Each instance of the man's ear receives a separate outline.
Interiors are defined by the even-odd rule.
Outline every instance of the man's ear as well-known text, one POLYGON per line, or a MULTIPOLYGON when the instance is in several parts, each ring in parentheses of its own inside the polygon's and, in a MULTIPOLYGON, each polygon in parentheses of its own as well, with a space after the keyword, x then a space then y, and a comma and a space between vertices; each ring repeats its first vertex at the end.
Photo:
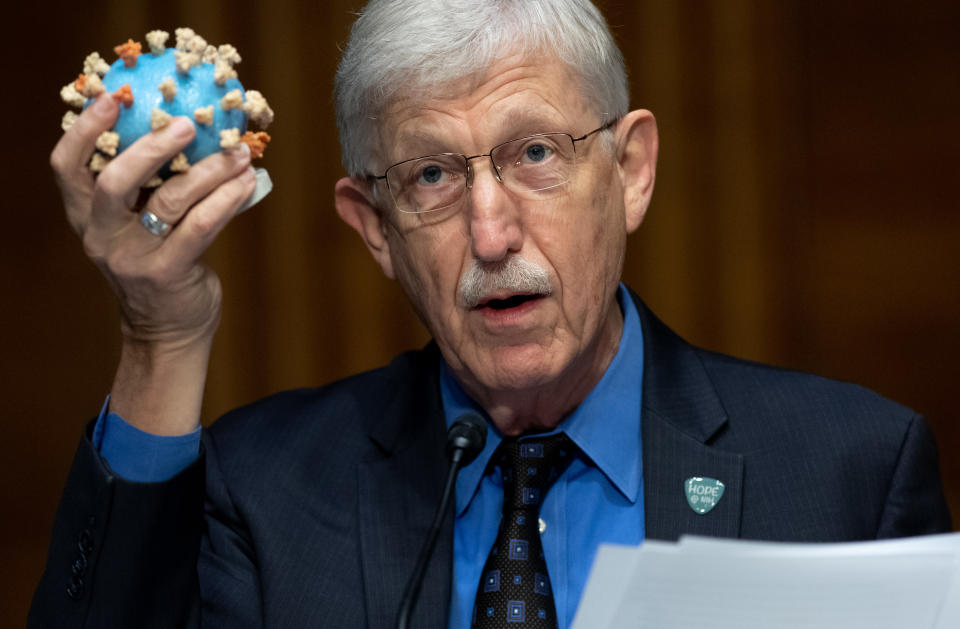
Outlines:
POLYGON ((395 279, 386 231, 388 227, 380 212, 370 198, 372 192, 366 183, 355 178, 343 177, 335 184, 335 205, 340 218, 360 235, 369 250, 387 277, 395 279))
POLYGON ((658 136, 655 118, 649 110, 634 110, 625 115, 618 124, 616 128, 618 169, 624 200, 627 233, 631 233, 637 229, 643 220, 653 192, 658 151, 658 136))

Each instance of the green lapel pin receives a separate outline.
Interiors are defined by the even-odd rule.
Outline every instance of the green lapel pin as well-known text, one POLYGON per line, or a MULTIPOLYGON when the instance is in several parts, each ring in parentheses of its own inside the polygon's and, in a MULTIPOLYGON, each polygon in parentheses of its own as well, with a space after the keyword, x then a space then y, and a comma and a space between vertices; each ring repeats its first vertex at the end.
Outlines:
POLYGON ((696 476, 687 479, 684 484, 684 488, 687 502, 691 509, 696 513, 703 516, 715 507, 722 497, 725 489, 724 483, 716 479, 696 476))

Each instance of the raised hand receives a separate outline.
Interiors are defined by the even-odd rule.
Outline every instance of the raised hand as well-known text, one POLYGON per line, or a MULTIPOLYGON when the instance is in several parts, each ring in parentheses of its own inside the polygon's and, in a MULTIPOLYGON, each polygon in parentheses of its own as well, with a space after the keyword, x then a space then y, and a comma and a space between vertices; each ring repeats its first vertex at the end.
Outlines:
POLYGON ((210 346, 220 316, 221 288, 216 274, 199 258, 254 190, 255 178, 247 145, 212 155, 167 181, 147 196, 141 187, 192 140, 195 130, 188 118, 174 118, 169 125, 144 136, 109 162, 96 178, 87 167, 99 135, 115 122, 119 105, 106 94, 84 112, 56 146, 50 158, 61 191, 68 220, 82 240, 86 254, 99 267, 117 297, 120 309, 123 344, 119 368, 112 388, 111 409, 142 430, 159 434, 178 434, 192 430, 198 423, 210 346), (170 225, 161 236, 147 229, 141 219, 146 213, 155 226, 170 225))

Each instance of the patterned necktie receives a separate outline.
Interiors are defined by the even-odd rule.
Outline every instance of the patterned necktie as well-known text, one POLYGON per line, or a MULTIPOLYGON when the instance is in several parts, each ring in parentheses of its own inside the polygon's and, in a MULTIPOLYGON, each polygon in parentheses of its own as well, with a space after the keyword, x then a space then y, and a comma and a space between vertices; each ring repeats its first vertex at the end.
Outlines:
POLYGON ((562 433, 550 437, 518 441, 514 439, 503 440, 492 460, 502 469, 504 500, 502 518, 497 537, 484 566, 475 602, 472 626, 481 629, 520 627, 543 629, 557 629, 556 608, 544 557, 539 528, 539 510, 544 496, 569 463, 576 446, 562 433))

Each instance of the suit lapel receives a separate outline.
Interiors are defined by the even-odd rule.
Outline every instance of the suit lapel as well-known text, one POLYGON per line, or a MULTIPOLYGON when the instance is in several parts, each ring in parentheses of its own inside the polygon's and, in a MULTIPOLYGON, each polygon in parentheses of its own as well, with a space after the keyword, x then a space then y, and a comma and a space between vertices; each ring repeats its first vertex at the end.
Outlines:
POLYGON ((726 427, 728 419, 720 399, 694 348, 678 337, 653 315, 635 294, 631 293, 637 306, 643 330, 644 344, 643 408, 642 429, 645 526, 647 538, 672 540, 683 534, 694 534, 727 537, 739 537, 742 506, 743 461, 741 455, 718 450, 710 445, 711 440, 726 427), (709 477, 723 481, 726 490, 715 508, 703 515, 694 512, 687 503, 684 487, 685 480, 695 476, 709 477))
POLYGON ((647 538, 673 540, 684 534, 691 534, 721 537, 738 537, 740 530, 743 464, 741 455, 719 451, 693 439, 677 429, 675 425, 645 408, 643 421, 645 526, 647 538), (694 476, 710 477, 722 481, 725 485, 723 496, 714 508, 706 514, 698 514, 688 505, 684 489, 685 480, 694 476))
MULTIPOLYGON (((413 374, 415 382, 396 383, 396 399, 379 411, 381 419, 370 429, 370 437, 384 456, 360 464, 358 471, 359 527, 368 627, 393 627, 405 584, 409 578, 440 499, 448 466, 444 456, 445 427, 437 380, 436 348, 421 359, 428 364, 412 366, 406 375, 413 374)), ((448 617, 452 568, 452 540, 453 520, 452 509, 446 520, 428 569, 411 621, 411 626, 445 627, 448 617)))

